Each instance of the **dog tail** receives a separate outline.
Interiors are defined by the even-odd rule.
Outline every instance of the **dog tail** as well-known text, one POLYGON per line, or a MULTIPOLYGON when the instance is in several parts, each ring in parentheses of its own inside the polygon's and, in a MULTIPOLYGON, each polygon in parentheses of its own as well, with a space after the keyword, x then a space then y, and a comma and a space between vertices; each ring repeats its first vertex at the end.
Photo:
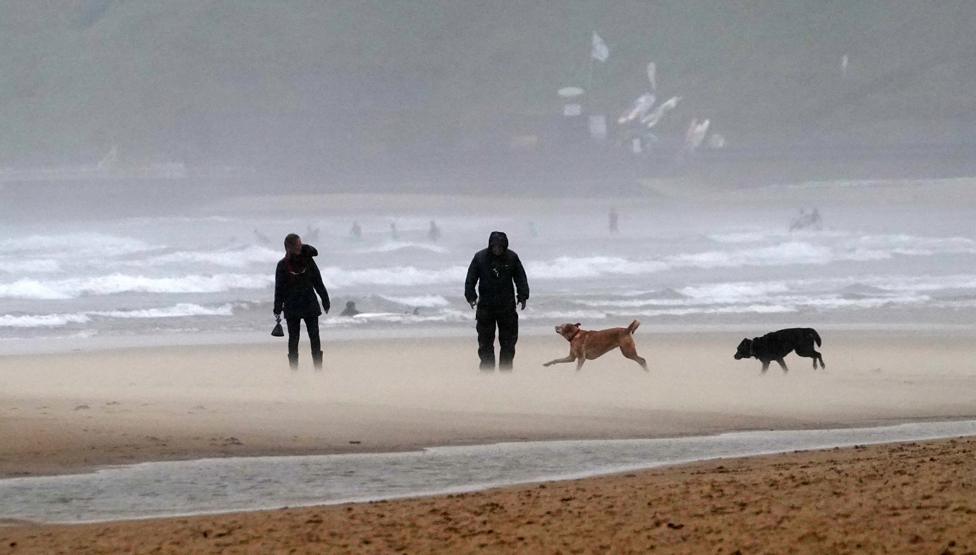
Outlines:
POLYGON ((633 334, 640 324, 639 320, 634 319, 631 323, 627 328, 627 332, 630 334, 633 334))
POLYGON ((812 329, 809 330, 812 335, 817 346, 820 347, 821 345, 821 338, 816 330, 812 329))

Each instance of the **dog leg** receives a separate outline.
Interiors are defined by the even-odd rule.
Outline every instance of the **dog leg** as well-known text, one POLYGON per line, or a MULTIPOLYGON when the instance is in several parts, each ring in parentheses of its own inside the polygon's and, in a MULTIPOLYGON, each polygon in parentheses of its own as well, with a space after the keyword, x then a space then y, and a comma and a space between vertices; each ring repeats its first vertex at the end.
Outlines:
POLYGON ((623 356, 638 363, 645 371, 649 371, 645 359, 637 354, 635 346, 632 342, 620 344, 620 349, 623 356))
POLYGON ((818 368, 817 362, 819 354, 811 347, 800 350, 796 350, 796 353, 798 356, 812 358, 813 360, 813 368, 816 369, 818 368))
POLYGON ((826 367, 823 360, 822 356, 819 352, 815 352, 817 359, 819 360, 821 369, 825 369, 826 367))
POLYGON ((581 356, 577 358, 577 362, 576 371, 579 371, 582 367, 585 361, 585 357, 581 356))
POLYGON ((573 354, 561 359, 555 359, 544 364, 545 367, 551 366, 551 365, 559 363, 567 363, 572 362, 577 359, 573 354))
POLYGON ((761 360, 762 364, 761 373, 765 374, 768 369, 770 362, 771 361, 761 360))
POLYGON ((776 361, 781 368, 783 370, 784 374, 788 372, 788 368, 783 359, 779 358, 780 359, 776 359, 776 361))

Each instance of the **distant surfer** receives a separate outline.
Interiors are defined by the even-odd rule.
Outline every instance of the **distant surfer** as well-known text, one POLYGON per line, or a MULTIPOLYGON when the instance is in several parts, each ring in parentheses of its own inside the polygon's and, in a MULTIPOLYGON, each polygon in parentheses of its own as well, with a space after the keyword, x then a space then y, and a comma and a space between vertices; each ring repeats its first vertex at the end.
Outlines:
POLYGON ((611 208, 608 215, 608 224, 610 234, 615 234, 619 233, 619 214, 615 208, 611 208))
POLYGON ((428 239, 432 242, 437 242, 440 238, 442 234, 440 229, 434 220, 431 219, 428 232, 428 239))
POLYGON ((340 314, 340 316, 349 317, 354 317, 361 312, 357 309, 354 301, 347 301, 344 310, 340 314))

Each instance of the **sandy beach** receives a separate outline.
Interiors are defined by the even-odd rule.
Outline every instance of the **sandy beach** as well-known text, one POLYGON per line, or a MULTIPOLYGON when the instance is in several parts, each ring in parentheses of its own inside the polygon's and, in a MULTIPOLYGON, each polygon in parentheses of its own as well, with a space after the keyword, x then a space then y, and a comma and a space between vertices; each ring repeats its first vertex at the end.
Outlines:
POLYGON ((305 553, 532 552, 557 553, 601 552, 642 553, 973 553, 976 549, 976 458, 976 439, 885 445, 710 462, 582 480, 537 484, 465 494, 377 503, 85 525, 16 525, 0 528, 0 553, 246 553, 291 552, 305 553))
MULTIPOLYGON (((281 344, 129 348, 1 357, 0 470, 5 477, 90 471, 102 465, 200 457, 408 450, 429 446, 547 439, 660 437, 752 429, 791 429, 865 425, 976 416, 976 364, 971 357, 972 333, 964 330, 894 331, 825 329, 821 329, 827 371, 814 371, 805 359, 787 358, 792 371, 760 374, 758 361, 733 361, 734 347, 743 334, 638 332, 638 348, 651 364, 649 374, 616 353, 588 362, 578 374, 570 364, 543 369, 540 363, 565 354, 566 343, 555 335, 522 337, 515 373, 479 373, 472 338, 388 339, 327 342, 326 370, 315 372, 306 356, 297 372, 288 370, 281 344)), ((425 552, 521 551, 722 552, 973 552, 974 440, 966 439, 703 463, 609 477, 509 488, 471 494, 344 506, 72 526, 14 523, 0 530, 0 552, 266 552, 270 551, 425 552)))
POLYGON ((615 351, 576 372, 571 364, 542 368, 542 362, 565 355, 567 343, 556 335, 522 337, 515 373, 481 374, 476 368, 474 338, 390 339, 327 342, 325 371, 315 372, 306 356, 298 372, 288 370, 281 344, 139 348, 0 357, 0 445, 0 475, 17 476, 85 471, 99 465, 231 455, 287 454, 406 450, 429 446, 546 439, 631 438, 715 433, 728 430, 811 428, 865 425, 911 420, 976 416, 976 363, 970 357, 972 338, 967 332, 842 331, 822 330, 827 371, 813 371, 807 359, 787 358, 792 369, 788 375, 775 368, 761 376, 758 361, 734 361, 732 355, 742 333, 637 333, 638 347, 652 369, 648 374, 615 351))

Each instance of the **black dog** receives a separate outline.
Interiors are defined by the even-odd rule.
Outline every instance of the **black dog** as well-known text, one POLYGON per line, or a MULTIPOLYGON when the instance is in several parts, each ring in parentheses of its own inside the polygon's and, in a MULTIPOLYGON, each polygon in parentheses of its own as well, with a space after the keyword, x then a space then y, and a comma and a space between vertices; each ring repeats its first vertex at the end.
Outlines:
POLYGON ((819 347, 821 343, 821 339, 818 333, 812 328, 792 328, 772 332, 760 337, 742 340, 734 356, 736 360, 753 357, 759 359, 762 363, 762 373, 766 372, 771 361, 776 361, 785 373, 789 370, 782 358, 794 350, 800 356, 813 358, 813 368, 817 369, 817 361, 819 360, 821 368, 826 368, 821 354, 815 350, 814 344, 819 347))

